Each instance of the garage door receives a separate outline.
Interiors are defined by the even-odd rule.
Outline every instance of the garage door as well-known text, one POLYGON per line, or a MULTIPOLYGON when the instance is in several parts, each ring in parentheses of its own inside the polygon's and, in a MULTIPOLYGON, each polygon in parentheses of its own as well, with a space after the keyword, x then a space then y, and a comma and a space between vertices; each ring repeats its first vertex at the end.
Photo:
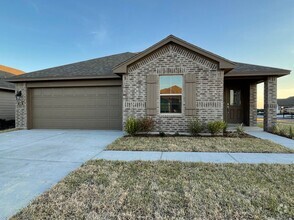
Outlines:
POLYGON ((31 120, 32 128, 43 129, 104 129, 106 130, 113 129, 122 130, 122 96, 121 87, 75 87, 73 88, 39 88, 31 90, 31 120))

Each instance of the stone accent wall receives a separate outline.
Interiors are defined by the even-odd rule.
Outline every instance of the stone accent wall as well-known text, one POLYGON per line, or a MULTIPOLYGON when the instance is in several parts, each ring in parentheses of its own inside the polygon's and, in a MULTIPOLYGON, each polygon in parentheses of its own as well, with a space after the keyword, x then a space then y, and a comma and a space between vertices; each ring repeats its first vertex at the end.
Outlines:
POLYGON ((257 84, 253 83, 251 85, 250 83, 249 96, 250 94, 249 107, 249 126, 257 126, 257 84))
POLYGON ((276 121, 277 109, 277 77, 267 77, 267 78, 264 83, 264 130, 266 131, 270 131, 273 125, 275 125, 276 121))
MULTIPOLYGON (((147 97, 146 90, 146 77, 148 74, 161 75, 175 75, 196 74, 196 117, 205 122, 216 120, 223 120, 223 96, 224 72, 219 70, 217 63, 178 45, 171 43, 159 49, 151 54, 128 67, 128 73, 123 76, 123 122, 125 123, 128 117, 135 117, 137 118, 146 116, 146 101, 147 97)), ((182 114, 176 115, 160 114, 159 84, 158 82, 157 94, 158 92, 157 107, 157 114, 151 117, 155 120, 156 126, 155 131, 174 132, 188 132, 188 122, 195 116, 185 116, 185 100, 183 96, 182 100, 183 104, 182 114)))
POLYGON ((22 94, 21 98, 16 101, 16 113, 15 118, 16 128, 23 129, 27 129, 27 90, 26 83, 16 83, 15 92, 21 91, 22 93, 22 94))

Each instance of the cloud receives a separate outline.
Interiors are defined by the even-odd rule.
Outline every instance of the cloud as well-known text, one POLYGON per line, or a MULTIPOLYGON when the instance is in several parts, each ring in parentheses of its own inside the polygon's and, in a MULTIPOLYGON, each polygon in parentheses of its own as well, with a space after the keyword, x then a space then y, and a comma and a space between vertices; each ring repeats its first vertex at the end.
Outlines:
POLYGON ((90 33, 92 36, 92 42, 94 45, 98 44, 98 45, 102 44, 106 41, 108 37, 108 33, 106 29, 104 27, 100 27, 100 28, 90 32, 90 33))
POLYGON ((26 0, 27 3, 34 9, 36 13, 40 13, 40 9, 38 5, 32 0, 26 0))

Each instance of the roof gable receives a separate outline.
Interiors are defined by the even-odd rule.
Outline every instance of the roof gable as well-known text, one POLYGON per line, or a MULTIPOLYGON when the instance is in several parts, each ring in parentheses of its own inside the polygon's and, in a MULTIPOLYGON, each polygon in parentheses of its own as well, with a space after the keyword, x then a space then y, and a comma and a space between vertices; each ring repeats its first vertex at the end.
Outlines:
POLYGON ((131 64, 139 60, 158 49, 170 43, 174 43, 197 53, 201 55, 219 63, 219 68, 225 70, 225 72, 229 71, 235 67, 235 64, 231 61, 203 49, 187 42, 183 40, 172 35, 171 35, 157 43, 131 58, 125 61, 114 67, 113 72, 117 74, 123 74, 127 72, 127 67, 131 64))
POLYGON ((2 65, 0 65, 0 71, 10 73, 14 75, 19 75, 24 73, 23 71, 10 67, 2 65))
POLYGON ((14 76, 14 74, 0 70, 0 89, 9 90, 14 90, 14 86, 15 88, 14 84, 10 83, 6 81, 8 77, 9 78, 14 76))

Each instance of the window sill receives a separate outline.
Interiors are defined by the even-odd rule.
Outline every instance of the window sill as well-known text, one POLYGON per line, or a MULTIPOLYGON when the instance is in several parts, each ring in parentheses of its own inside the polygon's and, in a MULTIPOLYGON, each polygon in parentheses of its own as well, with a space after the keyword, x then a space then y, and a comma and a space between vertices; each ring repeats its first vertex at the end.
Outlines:
POLYGON ((183 117, 183 114, 181 113, 160 113, 159 116, 166 117, 183 117))

